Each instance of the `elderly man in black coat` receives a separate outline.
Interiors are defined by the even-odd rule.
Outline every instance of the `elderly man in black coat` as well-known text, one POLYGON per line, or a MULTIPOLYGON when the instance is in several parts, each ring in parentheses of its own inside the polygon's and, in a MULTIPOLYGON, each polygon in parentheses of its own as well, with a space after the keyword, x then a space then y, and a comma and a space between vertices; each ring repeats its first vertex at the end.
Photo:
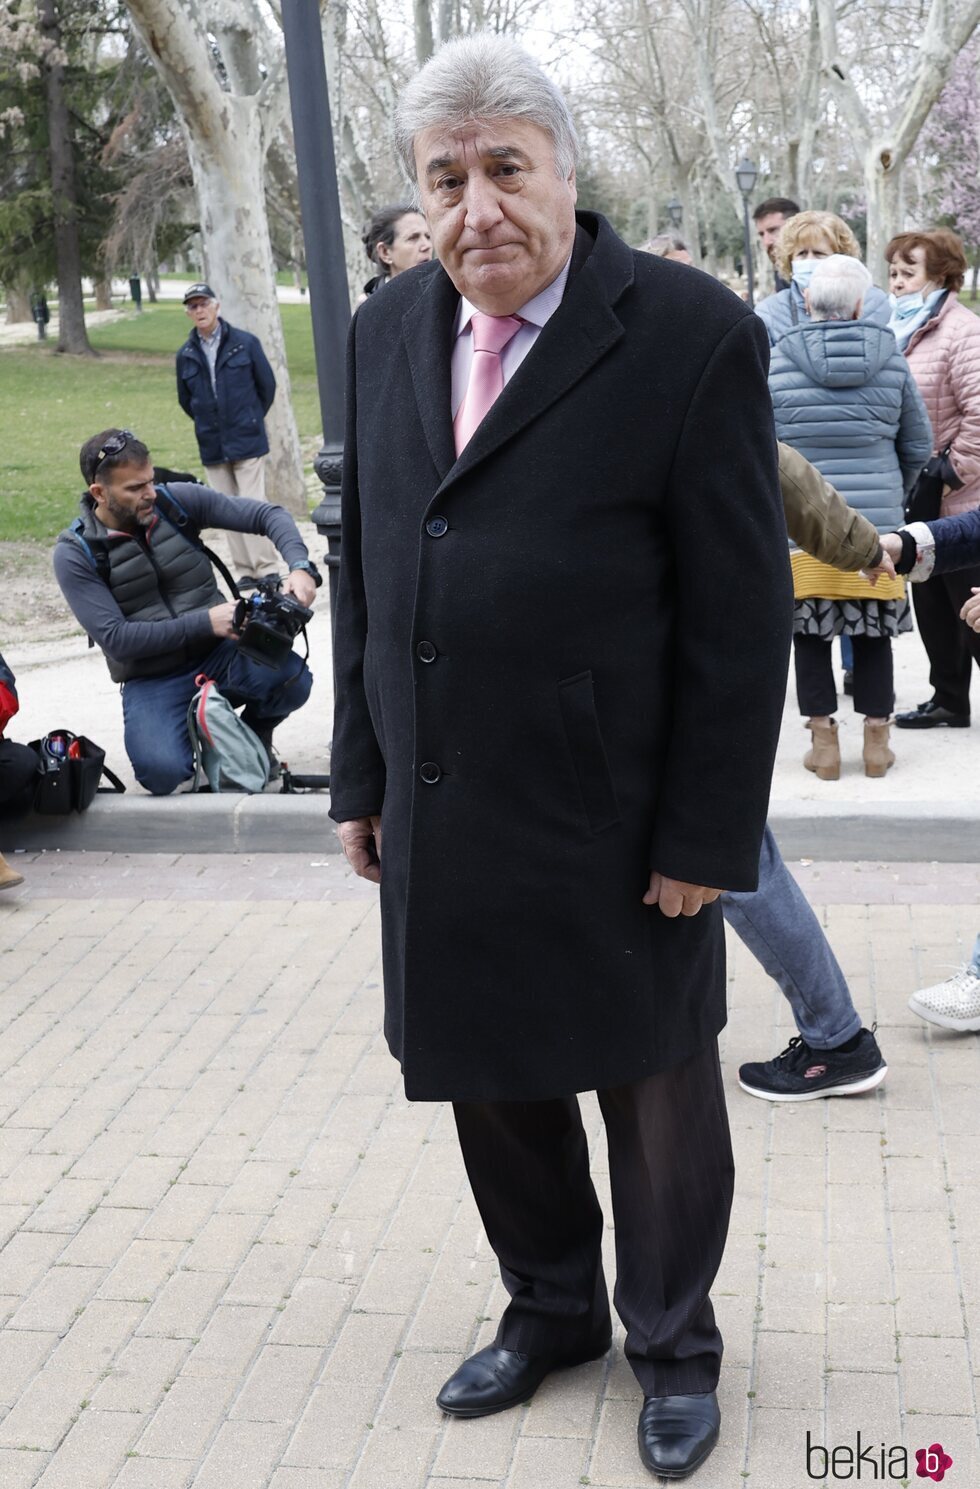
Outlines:
POLYGON ((598 214, 575 212, 575 132, 560 92, 511 40, 481 36, 446 44, 404 92, 398 124, 440 260, 401 276, 357 311, 350 340, 342 563, 337 620, 332 812, 353 868, 381 885, 387 1038, 412 1100, 452 1100, 467 1173, 510 1298, 493 1345, 466 1360, 438 1394, 443 1411, 466 1418, 526 1401, 547 1373, 606 1353, 611 1319, 600 1253, 602 1225, 576 1093, 596 1090, 607 1130, 617 1261, 616 1305, 626 1328, 626 1352, 645 1396, 638 1433, 644 1463, 678 1478, 702 1463, 717 1441, 721 1341, 708 1296, 725 1244, 734 1173, 716 1041, 726 1017, 721 889, 754 889, 785 682, 791 599, 762 326, 729 291, 694 269, 631 251, 598 214))

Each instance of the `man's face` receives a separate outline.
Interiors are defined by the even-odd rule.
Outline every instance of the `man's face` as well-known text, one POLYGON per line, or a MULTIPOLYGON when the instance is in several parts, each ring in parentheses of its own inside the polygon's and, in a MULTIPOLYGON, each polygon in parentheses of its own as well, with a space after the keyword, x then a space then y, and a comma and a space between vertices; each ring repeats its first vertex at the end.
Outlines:
POLYGON ((775 251, 783 225, 787 219, 783 212, 772 212, 758 219, 756 223, 756 229, 760 241, 771 262, 775 262, 775 251))
POLYGON ((210 336, 213 332, 219 319, 220 304, 217 300, 200 297, 194 297, 186 303, 185 310, 194 323, 196 328, 201 335, 210 336))
POLYGON ((126 532, 135 532, 140 528, 149 526, 152 519, 155 494, 152 463, 138 464, 129 463, 98 473, 88 489, 95 500, 98 515, 105 525, 126 532))
POLYGON ((571 254, 575 230, 576 174, 562 180, 556 172, 553 143, 546 131, 530 121, 509 118, 468 124, 455 133, 439 125, 421 132, 414 143, 418 180, 435 252, 459 292, 484 313, 506 316, 520 308, 554 280, 571 254))

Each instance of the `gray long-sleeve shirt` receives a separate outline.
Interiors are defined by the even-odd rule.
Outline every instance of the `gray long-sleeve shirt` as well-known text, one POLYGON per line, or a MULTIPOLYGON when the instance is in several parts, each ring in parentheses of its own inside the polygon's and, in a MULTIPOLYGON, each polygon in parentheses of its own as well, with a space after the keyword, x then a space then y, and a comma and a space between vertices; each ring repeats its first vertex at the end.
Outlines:
MULTIPOLYGON (((70 540, 57 542, 53 556, 54 574, 77 621, 106 654, 122 662, 157 656, 186 647, 200 655, 217 643, 207 608, 195 609, 171 619, 144 621, 126 617, 80 542, 70 540)), ((309 554, 292 517, 281 506, 226 496, 207 487, 189 483, 174 483, 168 488, 196 529, 215 528, 268 536, 290 567, 307 558, 309 554)))

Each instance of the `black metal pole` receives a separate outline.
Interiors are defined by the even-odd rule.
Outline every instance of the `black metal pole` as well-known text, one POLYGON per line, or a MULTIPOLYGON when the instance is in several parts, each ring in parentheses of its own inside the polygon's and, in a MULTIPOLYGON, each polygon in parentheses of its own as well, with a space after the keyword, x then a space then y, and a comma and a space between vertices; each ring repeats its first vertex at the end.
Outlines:
POLYGON ((286 0, 281 9, 288 77, 323 437, 323 446, 313 466, 325 490, 312 516, 318 532, 328 540, 327 564, 332 618, 335 610, 341 534, 340 491, 344 429, 344 379, 345 347, 350 311, 334 147, 318 0, 286 0))
POLYGON ((747 301, 750 308, 754 308, 754 284, 751 230, 749 212, 749 195, 743 192, 744 226, 744 240, 748 296, 747 301))

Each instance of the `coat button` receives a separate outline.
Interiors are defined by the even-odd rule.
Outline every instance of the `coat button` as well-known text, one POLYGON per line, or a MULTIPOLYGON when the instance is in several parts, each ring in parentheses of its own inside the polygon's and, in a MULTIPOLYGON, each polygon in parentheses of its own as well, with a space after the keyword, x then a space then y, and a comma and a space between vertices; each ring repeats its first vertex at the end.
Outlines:
POLYGON ((426 762, 421 765, 420 770, 420 776, 423 782, 427 784, 434 784, 438 782, 443 774, 438 764, 431 762, 426 762))
POLYGON ((438 538, 444 535, 448 530, 449 525, 447 519, 441 516, 433 516, 428 519, 425 525, 426 531, 430 537, 438 538))
POLYGON ((417 644, 416 652, 418 659, 422 662, 427 664, 435 661, 438 655, 436 647, 429 641, 422 641, 417 644))

